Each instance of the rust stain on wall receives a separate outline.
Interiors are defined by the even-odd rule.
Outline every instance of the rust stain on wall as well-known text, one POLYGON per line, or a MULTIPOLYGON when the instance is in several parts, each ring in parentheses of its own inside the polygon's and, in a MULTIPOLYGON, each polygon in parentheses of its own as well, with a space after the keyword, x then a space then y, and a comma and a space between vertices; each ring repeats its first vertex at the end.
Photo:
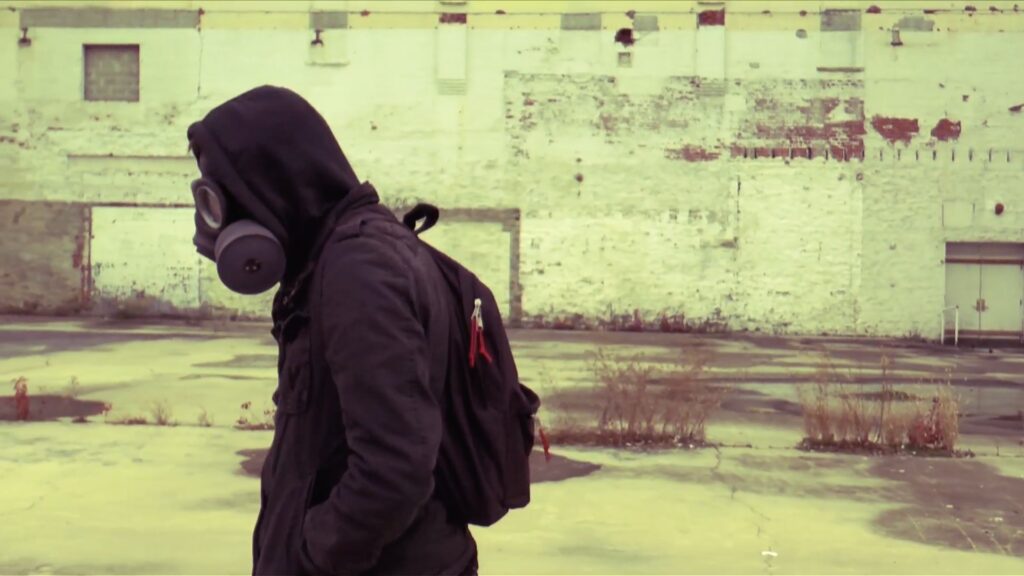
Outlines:
POLYGON ((917 119, 905 118, 885 117, 876 115, 872 119, 871 123, 875 130, 886 140, 892 143, 898 142, 909 143, 913 137, 919 133, 919 124, 917 119))
POLYGON ((698 16, 698 22, 699 26, 725 26, 725 8, 718 10, 709 10, 700 12, 698 16))
POLYGON ((931 135, 938 140, 943 141, 955 140, 959 138, 962 126, 960 121, 953 121, 945 118, 940 120, 932 130, 931 135))
POLYGON ((665 149, 665 157, 674 160, 684 160, 688 162, 700 162, 716 160, 721 156, 719 152, 707 150, 697 146, 687 145, 679 148, 669 148, 665 149))
POLYGON ((464 13, 441 13, 439 17, 439 22, 446 24, 466 24, 467 20, 467 15, 464 13))

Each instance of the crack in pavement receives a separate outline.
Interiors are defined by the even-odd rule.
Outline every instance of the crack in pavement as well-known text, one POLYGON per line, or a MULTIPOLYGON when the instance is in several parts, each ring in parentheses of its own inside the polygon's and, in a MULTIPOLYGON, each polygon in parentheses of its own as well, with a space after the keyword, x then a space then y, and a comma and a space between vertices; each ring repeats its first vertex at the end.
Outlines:
MULTIPOLYGON (((723 478, 719 472, 723 459, 722 453, 717 446, 712 446, 715 452, 716 460, 716 464, 709 470, 712 476, 718 481, 730 488, 730 500, 740 503, 761 519, 764 522, 771 522, 771 518, 746 501, 736 499, 736 495, 739 489, 736 485, 723 478)), ((774 568, 772 564, 772 559, 778 554, 774 552, 774 543, 770 537, 767 537, 768 542, 768 546, 766 550, 762 550, 762 556, 765 562, 765 573, 771 576, 774 568)), ((762 523, 755 519, 753 523, 757 531, 757 537, 760 539, 765 539, 767 531, 763 528, 762 523)))

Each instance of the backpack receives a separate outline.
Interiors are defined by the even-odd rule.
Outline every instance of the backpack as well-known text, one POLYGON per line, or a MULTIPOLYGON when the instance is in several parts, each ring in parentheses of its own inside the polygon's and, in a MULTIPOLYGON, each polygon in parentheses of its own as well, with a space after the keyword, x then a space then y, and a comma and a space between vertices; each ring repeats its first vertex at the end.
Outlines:
MULTIPOLYGON (((432 256, 451 293, 453 306, 444 408, 445 433, 439 452, 436 480, 439 495, 454 518, 474 525, 491 526, 511 509, 524 507, 530 502, 530 478, 529 455, 535 444, 535 417, 541 401, 536 393, 518 380, 518 373, 498 306, 491 290, 471 272, 452 258, 421 240, 421 244, 432 256)), ((438 222, 439 210, 430 204, 420 204, 403 216, 403 222, 417 237, 438 222), (426 218, 424 225, 417 230, 415 226, 420 218, 426 218)), ((550 459, 549 445, 541 427, 540 432, 545 454, 550 459)))

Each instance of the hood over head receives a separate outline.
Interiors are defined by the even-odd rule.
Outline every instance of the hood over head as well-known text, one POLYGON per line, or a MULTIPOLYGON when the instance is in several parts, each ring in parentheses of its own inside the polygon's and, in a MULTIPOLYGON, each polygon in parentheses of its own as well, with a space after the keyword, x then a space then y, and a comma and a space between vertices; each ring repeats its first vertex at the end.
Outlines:
POLYGON ((254 220, 271 231, 282 242, 288 261, 287 278, 293 276, 306 263, 325 219, 339 203, 361 185, 325 120, 307 101, 293 91, 281 87, 263 86, 246 92, 218 106, 188 128, 187 136, 196 158, 201 160, 203 176, 218 182, 241 217, 254 220))

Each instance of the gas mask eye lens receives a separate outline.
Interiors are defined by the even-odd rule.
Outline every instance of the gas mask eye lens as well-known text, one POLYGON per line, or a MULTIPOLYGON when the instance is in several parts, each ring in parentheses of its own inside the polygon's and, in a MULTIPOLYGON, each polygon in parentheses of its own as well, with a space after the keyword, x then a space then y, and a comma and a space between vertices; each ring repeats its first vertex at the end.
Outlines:
POLYGON ((225 217, 225 202, 223 194, 210 183, 202 179, 197 181, 193 185, 193 190, 196 207, 200 216, 207 225, 214 230, 218 230, 224 225, 225 217))

